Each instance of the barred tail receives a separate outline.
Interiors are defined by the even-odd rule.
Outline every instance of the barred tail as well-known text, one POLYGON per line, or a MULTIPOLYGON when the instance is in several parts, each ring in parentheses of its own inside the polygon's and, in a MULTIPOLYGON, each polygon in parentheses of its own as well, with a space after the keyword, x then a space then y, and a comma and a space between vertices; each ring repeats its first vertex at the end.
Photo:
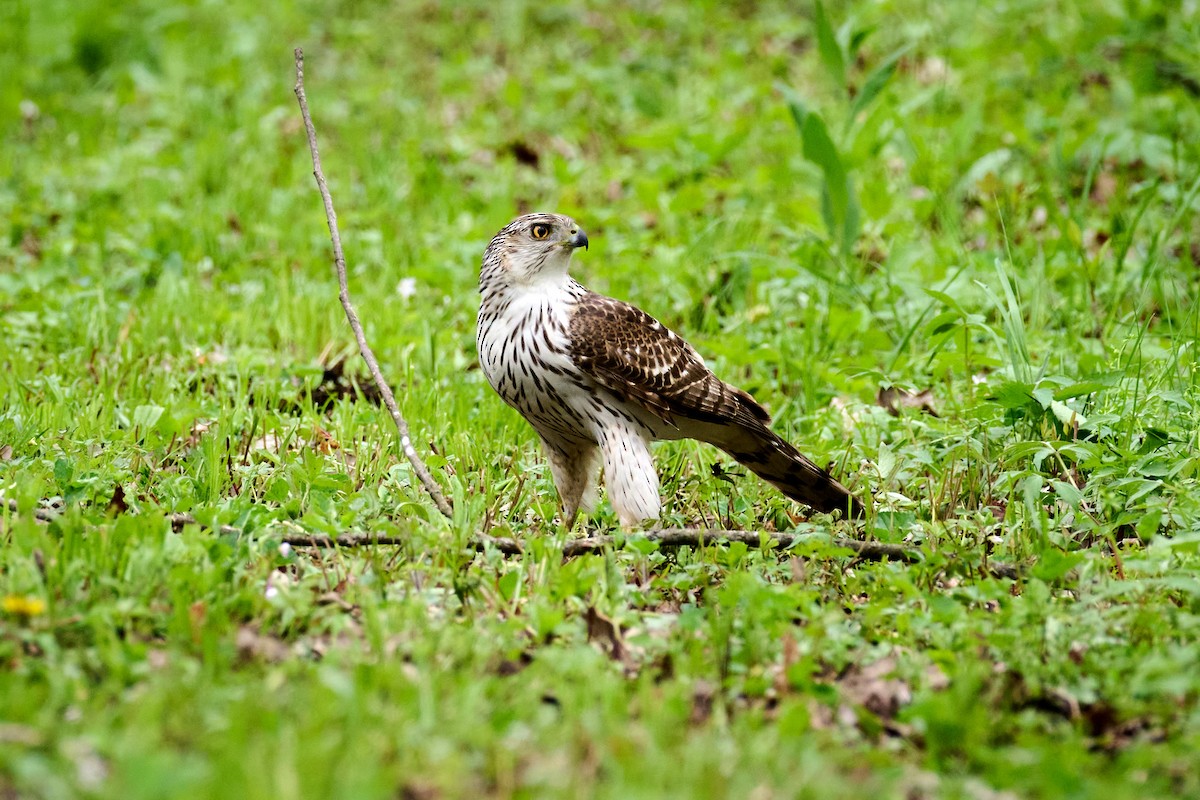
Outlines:
POLYGON ((740 429, 739 434, 724 442, 714 442, 742 464, 790 498, 810 506, 822 512, 847 511, 855 518, 862 518, 866 512, 860 501, 826 471, 807 458, 788 442, 763 425, 754 430, 740 429))

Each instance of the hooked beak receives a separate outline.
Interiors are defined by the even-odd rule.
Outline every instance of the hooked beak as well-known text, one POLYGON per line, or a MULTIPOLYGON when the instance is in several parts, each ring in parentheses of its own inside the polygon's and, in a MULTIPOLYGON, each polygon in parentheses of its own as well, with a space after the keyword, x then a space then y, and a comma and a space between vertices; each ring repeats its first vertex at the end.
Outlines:
POLYGON ((568 240, 567 243, 571 248, 576 249, 581 247, 586 250, 589 244, 587 235, 581 229, 577 229, 568 240))

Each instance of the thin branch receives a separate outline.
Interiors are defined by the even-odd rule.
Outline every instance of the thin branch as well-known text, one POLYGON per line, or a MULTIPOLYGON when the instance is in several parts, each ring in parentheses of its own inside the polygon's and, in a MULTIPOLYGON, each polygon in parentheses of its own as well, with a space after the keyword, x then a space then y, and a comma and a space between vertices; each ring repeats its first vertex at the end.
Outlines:
MULTIPOLYGON (((786 549, 801 541, 801 537, 789 534, 716 529, 658 529, 636 535, 665 549, 743 543, 749 546, 773 549, 786 549)), ((925 554, 919 549, 896 544, 861 541, 836 537, 831 541, 835 546, 853 551, 856 558, 866 561, 894 561, 915 565, 925 560, 925 554)), ((401 537, 358 533, 335 536, 298 534, 285 534, 280 541, 294 546, 333 548, 407 544, 408 540, 401 537)), ((594 553, 619 545, 620 538, 605 535, 570 540, 563 545, 562 558, 571 558, 594 553)), ((520 555, 525 551, 518 540, 481 534, 471 537, 468 546, 479 551, 492 548, 506 555, 520 555)), ((1010 565, 991 563, 980 568, 984 574, 1008 580, 1019 580, 1022 576, 1021 569, 1010 565)))
MULTIPOLYGON (((661 548, 693 547, 737 543, 772 549, 788 549, 805 538, 788 533, 713 529, 687 529, 661 529, 645 532, 641 537, 653 542, 661 548)), ((858 559, 869 561, 895 561, 915 565, 925 560, 925 555, 920 549, 903 545, 877 542, 867 542, 835 536, 831 541, 835 546, 853 551, 858 559)), ((564 558, 600 551, 617 543, 613 536, 594 536, 568 541, 563 548, 564 558)), ((1021 572, 1019 568, 1004 564, 989 564, 982 571, 993 576, 1013 580, 1021 579, 1021 572)))
MULTIPOLYGON (((764 546, 773 549, 785 549, 801 541, 801 537, 786 533, 716 529, 698 529, 684 528, 652 530, 640 535, 662 547, 670 548, 719 544, 742 543, 752 547, 764 546)), ((853 540, 838 537, 833 540, 836 545, 853 550, 858 557, 870 560, 881 560, 886 559, 914 563, 922 562, 923 556, 919 550, 901 545, 853 540)), ((575 539, 564 544, 564 555, 576 555, 597 551, 613 544, 613 536, 598 536, 575 539)))
POLYGON ((332 199, 321 167, 315 130, 308 107, 303 82, 303 55, 301 47, 294 50, 297 81, 294 88, 304 122, 313 165, 313 173, 324 204, 340 290, 339 297, 347 318, 357 340, 360 352, 367 364, 373 380, 392 418, 399 435, 402 449, 422 485, 442 514, 449 519, 453 518, 453 508, 412 444, 408 426, 399 409, 392 391, 383 376, 373 352, 368 344, 361 324, 350 298, 345 260, 332 199))
MULTIPOLYGON (((200 525, 203 527, 212 527, 204 523, 199 522, 193 515, 186 513, 173 513, 168 516, 173 532, 178 533, 182 531, 184 527, 190 524, 200 525)), ((242 530, 233 526, 225 525, 221 525, 216 529, 219 534, 224 535, 240 535, 242 530)))
MULTIPOLYGON (((787 549, 803 539, 799 536, 785 533, 712 529, 676 529, 653 530, 624 537, 601 535, 569 540, 563 545, 562 556, 568 558, 597 552, 631 538, 642 538, 655 543, 661 548, 695 547, 740 542, 752 547, 787 549)), ((361 533, 347 533, 334 536, 323 534, 286 533, 278 541, 295 547, 350 548, 374 546, 402 546, 412 543, 407 537, 361 533)), ((853 551, 856 558, 868 561, 895 561, 911 564, 923 562, 925 555, 921 550, 903 545, 863 541, 834 537, 832 544, 853 551)), ((520 542, 512 538, 479 534, 470 538, 468 547, 481 551, 491 548, 507 555, 519 555, 525 552, 520 542)), ((1021 569, 1011 565, 990 563, 979 568, 984 574, 1016 581, 1022 577, 1021 569)), ((172 530, 179 533, 187 525, 209 526, 188 513, 171 513, 168 517, 172 530)), ((62 513, 55 509, 37 509, 34 513, 38 521, 49 522, 62 513)), ((218 530, 223 535, 241 535, 244 531, 233 526, 221 525, 218 530)), ((5 504, 14 513, 18 511, 17 502, 9 498, 5 504)))

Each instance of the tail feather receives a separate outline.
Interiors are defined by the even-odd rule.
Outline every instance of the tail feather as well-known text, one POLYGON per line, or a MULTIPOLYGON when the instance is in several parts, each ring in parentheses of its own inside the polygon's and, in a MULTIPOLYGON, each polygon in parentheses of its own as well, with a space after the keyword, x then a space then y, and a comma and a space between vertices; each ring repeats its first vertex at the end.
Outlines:
POLYGON ((765 426, 751 432, 743 428, 742 435, 725 442, 714 442, 747 468, 780 490, 785 496, 824 512, 842 511, 858 519, 865 515, 865 509, 860 501, 826 471, 807 458, 793 446, 765 426))

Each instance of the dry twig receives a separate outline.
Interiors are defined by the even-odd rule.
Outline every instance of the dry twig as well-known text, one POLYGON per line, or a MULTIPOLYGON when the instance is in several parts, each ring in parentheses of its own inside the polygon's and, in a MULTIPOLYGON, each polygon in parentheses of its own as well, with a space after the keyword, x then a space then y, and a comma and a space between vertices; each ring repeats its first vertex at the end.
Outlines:
POLYGON ((361 324, 350 298, 345 260, 341 244, 336 215, 320 162, 315 130, 308 107, 303 82, 303 55, 301 47, 294 50, 297 80, 294 89, 304 121, 313 167, 313 171, 324 205, 340 290, 339 298, 356 339, 361 353, 398 431, 402 449, 422 485, 442 514, 449 519, 453 517, 453 510, 412 443, 407 423, 401 413, 389 385, 384 379, 373 352, 368 344, 361 324))
MULTIPOLYGON (((785 549, 797 543, 802 537, 787 533, 712 529, 676 529, 651 530, 622 537, 603 535, 571 539, 563 544, 562 557, 569 558, 598 552, 631 538, 644 538, 665 549, 728 544, 738 542, 754 547, 785 549)), ((411 543, 407 537, 365 533, 346 533, 335 536, 323 534, 288 533, 278 538, 279 542, 299 547, 334 548, 351 548, 369 546, 403 546, 411 543)), ((896 561, 913 564, 923 561, 924 555, 919 549, 903 545, 860 541, 835 536, 832 541, 836 546, 854 551, 856 558, 868 561, 896 561)), ((507 555, 521 555, 525 550, 517 539, 479 534, 469 540, 468 547, 481 551, 491 548, 507 555)), ((980 568, 984 574, 1012 580, 1021 579, 1021 569, 1010 565, 990 563, 980 568)), ((167 516, 173 531, 178 533, 188 525, 209 526, 187 513, 172 513, 167 516)), ((50 522, 62 512, 57 509, 36 509, 35 516, 39 521, 50 522)), ((242 535, 242 530, 233 526, 223 525, 216 530, 223 535, 242 535)), ((4 504, 14 513, 18 510, 17 501, 8 498, 4 504)))
MULTIPOLYGON (((623 538, 644 538, 665 549, 719 545, 740 542, 752 547, 764 547, 772 549, 786 549, 796 544, 800 537, 784 533, 712 529, 658 529, 623 538)), ((924 560, 924 554, 919 549, 902 545, 877 542, 867 542, 834 536, 832 542, 835 546, 853 551, 857 559, 868 561, 896 561, 913 565, 924 560)), ((294 546, 333 548, 407 544, 403 537, 357 533, 332 537, 325 535, 287 534, 280 540, 294 546)), ((562 547, 563 559, 595 553, 620 544, 617 537, 602 535, 568 540, 562 547)), ((480 534, 472 537, 468 543, 471 548, 482 551, 491 548, 507 555, 520 555, 525 551, 520 542, 514 539, 480 534)), ((1023 574, 1019 568, 1006 564, 990 563, 980 568, 983 574, 1003 579, 1019 580, 1023 574)))

